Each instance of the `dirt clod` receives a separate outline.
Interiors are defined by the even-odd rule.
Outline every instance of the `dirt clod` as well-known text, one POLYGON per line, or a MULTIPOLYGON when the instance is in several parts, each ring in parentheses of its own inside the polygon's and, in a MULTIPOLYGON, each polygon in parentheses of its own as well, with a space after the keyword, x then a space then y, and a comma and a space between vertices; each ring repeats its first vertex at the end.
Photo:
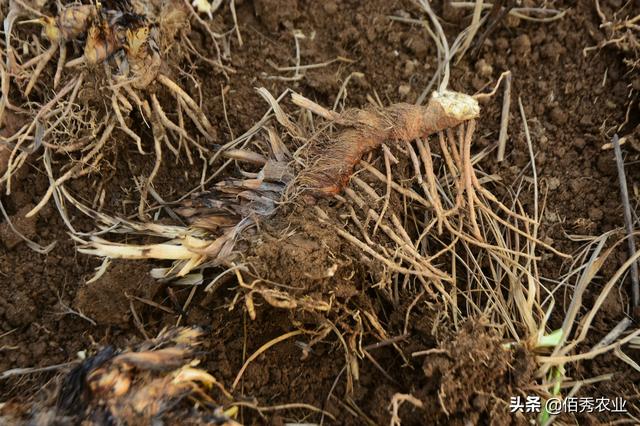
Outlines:
POLYGON ((514 39, 512 43, 512 47, 514 54, 518 55, 523 57, 529 55, 531 51, 531 40, 527 34, 522 34, 514 39))
POLYGON ((561 108, 557 107, 551 111, 550 115, 552 120, 554 124, 559 125, 563 125, 567 122, 568 118, 568 113, 561 108))
POLYGON ((448 418, 461 416, 477 424, 496 415, 496 401, 494 397, 513 395, 518 387, 527 383, 532 371, 516 371, 516 366, 528 368, 527 352, 506 350, 502 347, 500 339, 478 323, 468 322, 457 335, 453 336, 451 340, 443 344, 423 361, 422 368, 430 387, 437 382, 437 393, 441 400, 441 408, 448 418))
POLYGON ((36 319, 37 315, 35 307, 30 297, 21 290, 16 291, 5 310, 5 316, 9 324, 14 327, 22 327, 30 324, 36 319))
POLYGON ((6 172, 11 152, 7 147, 0 145, 0 176, 5 174, 4 173, 6 172))
POLYGON ((412 86, 404 84, 406 85, 401 85, 398 87, 398 91, 399 95, 403 98, 406 98, 409 94, 411 91, 411 87, 412 86))
POLYGON ((486 79, 487 78, 491 77, 493 73, 493 67, 489 64, 483 58, 476 62, 475 67, 475 68, 479 76, 486 79))
POLYGON ((328 1, 324 3, 323 7, 325 12, 329 15, 334 15, 338 10, 338 6, 336 2, 334 1, 328 1))
POLYGON ((259 20, 271 31, 277 31, 281 26, 284 28, 292 28, 293 22, 296 19, 300 16, 298 0, 256 0, 254 3, 255 13, 259 20))
MULTIPOLYGON (((37 217, 32 217, 28 218, 24 216, 35 206, 31 205, 26 205, 10 218, 13 226, 16 230, 25 237, 31 239, 37 234, 36 225, 37 221, 37 217)), ((8 222, 0 223, 0 240, 6 248, 11 249, 15 248, 20 243, 24 241, 11 227, 8 222)))
POLYGON ((131 296, 147 298, 153 293, 157 285, 154 280, 150 277, 148 267, 144 264, 133 264, 123 261, 118 261, 113 263, 105 274, 96 281, 82 286, 79 290, 74 303, 75 308, 101 325, 112 325, 124 327, 129 324, 131 314, 129 301, 131 296))

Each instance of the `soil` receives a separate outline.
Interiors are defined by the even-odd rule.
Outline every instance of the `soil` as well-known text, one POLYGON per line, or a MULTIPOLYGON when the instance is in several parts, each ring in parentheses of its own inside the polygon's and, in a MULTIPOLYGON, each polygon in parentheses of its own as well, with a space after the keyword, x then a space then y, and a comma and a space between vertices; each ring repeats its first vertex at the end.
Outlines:
MULTIPOLYGON (((227 309, 234 296, 235 283, 222 280, 213 294, 198 289, 187 313, 181 309, 193 289, 156 282, 147 273, 162 263, 146 261, 114 262, 104 276, 87 285, 100 261, 77 253, 52 202, 33 219, 23 218, 49 187, 47 177, 35 157, 14 179, 12 193, 0 198, 16 229, 42 246, 57 241, 49 254, 38 254, 13 234, 3 218, 0 222, 0 371, 21 367, 43 367, 73 360, 79 351, 95 351, 107 343, 124 348, 177 322, 205 327, 209 335, 203 366, 229 388, 247 356, 271 340, 291 330, 291 323, 317 324, 315 316, 293 318, 289 311, 276 309, 256 298, 256 320, 251 320, 240 305, 227 309)), ((613 151, 600 149, 625 120, 631 87, 638 85, 616 49, 606 48, 582 53, 604 39, 593 2, 550 1, 545 6, 568 10, 563 20, 540 24, 508 17, 487 37, 476 58, 468 54, 451 70, 450 89, 471 94, 491 86, 504 70, 513 74, 510 133, 506 159, 499 164, 491 154, 482 161, 482 169, 508 183, 529 172, 529 156, 518 105, 521 100, 529 125, 546 207, 541 226, 542 239, 568 254, 580 247, 568 235, 598 235, 624 225, 613 151)), ((346 107, 366 106, 368 95, 385 102, 415 102, 437 68, 436 48, 424 27, 389 20, 389 15, 419 17, 413 2, 401 0, 342 1, 280 0, 235 0, 242 46, 232 37, 228 62, 236 71, 227 79, 203 62, 192 68, 201 81, 203 107, 216 127, 221 144, 243 133, 261 118, 267 106, 253 89, 264 85, 275 96, 290 88, 323 105, 332 105, 342 85, 352 72, 364 74, 349 81, 346 107), (306 71, 300 80, 272 78, 293 75, 270 66, 295 66, 294 29, 306 35, 300 41, 300 63, 314 64, 340 57, 349 59, 306 71)), ((321 407, 337 419, 323 418, 326 424, 389 424, 389 403, 395 393, 411 394, 425 403, 421 409, 405 402, 399 412, 404 424, 497 424, 524 424, 532 418, 508 414, 508 400, 530 381, 532 361, 527 351, 504 352, 499 336, 479 318, 465 323, 455 334, 441 324, 438 301, 415 306, 406 338, 397 344, 404 353, 434 349, 430 355, 407 360, 391 345, 368 351, 385 372, 363 358, 352 395, 345 399, 344 356, 337 339, 315 345, 304 360, 299 341, 289 339, 269 349, 247 368, 236 394, 265 406, 297 402, 321 407)), ((383 318, 390 337, 401 335, 409 299, 396 306, 380 302, 370 288, 378 269, 375 264, 347 264, 349 247, 330 230, 293 210, 287 235, 278 223, 265 227, 261 244, 247 254, 261 259, 261 276, 305 290, 300 296, 321 297, 331 291, 340 303, 367 307, 383 318), (335 266, 339 272, 327 280, 315 280, 335 266)), ((104 210, 126 215, 135 212, 130 176, 148 176, 153 164, 124 139, 108 153, 106 166, 86 179, 75 180, 68 187, 82 199, 92 201, 96 193, 105 190, 104 210)), ((640 374, 612 355, 579 363, 568 375, 576 380, 614 372, 613 380, 583 387, 580 392, 589 396, 625 396, 631 415, 640 416, 637 388, 640 374)), ((167 155, 154 185, 163 200, 174 200, 199 183, 201 167, 167 155)), ((0 380, 0 397, 16 409, 57 376, 56 371, 0 380)), ((624 287, 610 295, 585 346, 596 344, 622 317, 629 299, 624 287)), ((474 150, 495 144, 500 127, 501 95, 483 104, 474 150)), ((250 424, 283 424, 294 419, 320 423, 322 416, 300 409, 262 413, 243 408, 240 420, 250 424)), ((435 1, 434 8, 451 39, 470 22, 470 13, 435 1)), ((586 301, 594 301, 602 285, 624 261, 627 253, 620 249, 605 266, 598 284, 587 290, 586 301)), ((632 193, 640 182, 637 152, 627 147, 627 177, 632 193)), ((541 275, 555 280, 568 266, 551 257, 541 264, 541 275)), ((227 1, 211 22, 219 30, 234 26, 227 1)), ((637 139, 637 104, 621 133, 637 139)), ((214 56, 204 33, 194 24, 193 41, 214 56)), ((91 221, 72 209, 73 224, 80 230, 92 230, 91 221)), ((610 420, 582 415, 576 418, 582 425, 610 420)), ((609 16, 620 1, 602 2, 609 16)), ((524 208, 532 209, 532 199, 524 194, 524 208)), ((561 311, 550 322, 559 327, 561 311)), ((194 93, 187 78, 179 82, 194 93)), ((377 342, 369 335, 363 346, 377 342)), ((626 353, 637 361, 638 350, 626 353)), ((0 146, 0 173, 4 153, 0 146)))

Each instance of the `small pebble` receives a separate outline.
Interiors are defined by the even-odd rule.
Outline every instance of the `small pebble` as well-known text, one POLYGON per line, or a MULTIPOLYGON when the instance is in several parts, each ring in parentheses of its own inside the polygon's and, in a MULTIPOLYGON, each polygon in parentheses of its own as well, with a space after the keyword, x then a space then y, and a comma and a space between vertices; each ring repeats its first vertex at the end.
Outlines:
POLYGON ((602 209, 594 207, 590 207, 592 208, 589 208, 588 213, 589 219, 596 222, 601 220, 604 216, 602 209))
POLYGON ((545 210, 543 215, 547 220, 547 221, 552 223, 555 222, 559 222, 560 220, 558 213, 547 210, 545 210))
POLYGON ((415 35, 408 39, 406 43, 408 48, 412 51, 417 59, 425 59, 427 55, 428 51, 428 44, 425 38, 420 36, 415 35))
POLYGON ((541 51, 543 58, 547 58, 552 60, 555 62, 559 60, 559 57, 566 51, 563 47, 559 42, 554 40, 554 41, 543 44, 541 51))
POLYGON ((483 80, 477 76, 474 76, 472 79, 472 85, 474 89, 474 90, 479 91, 485 86, 485 84, 484 80, 483 80))
POLYGON ((415 72, 416 65, 413 61, 409 60, 407 60, 404 64, 403 73, 404 77, 408 78, 408 77, 412 76, 415 72))
POLYGON ((519 26, 522 20, 518 17, 508 14, 505 18, 505 25, 510 28, 515 28, 519 26))
POLYGON ((606 151, 598 155, 596 162, 596 166, 598 170, 603 174, 613 176, 617 174, 617 168, 616 163, 612 155, 606 151))
POLYGON ((554 124, 558 125, 562 125, 566 123, 568 119, 568 115, 563 109, 559 107, 554 107, 550 114, 550 117, 554 124))
POLYGON ((338 9, 337 3, 333 1, 329 1, 325 3, 324 3, 323 7, 325 12, 329 15, 333 15, 337 13, 338 9))
POLYGON ((398 92, 402 98, 406 97, 411 91, 411 86, 406 84, 399 85, 398 92))
POLYGON ((492 76, 493 69, 494 68, 483 59, 481 59, 475 63, 475 69, 479 76, 486 79, 492 76))
POLYGON ((509 43, 507 39, 503 37, 496 39, 495 45, 498 50, 505 51, 509 48, 509 43))
POLYGON ((554 191, 559 188, 560 188, 560 179, 556 178, 557 177, 553 177, 548 179, 547 180, 547 184, 549 187, 549 191, 554 191))
POLYGON ((515 55, 522 56, 526 56, 530 54, 531 50, 531 40, 527 34, 522 34, 514 39, 512 43, 512 48, 515 55))

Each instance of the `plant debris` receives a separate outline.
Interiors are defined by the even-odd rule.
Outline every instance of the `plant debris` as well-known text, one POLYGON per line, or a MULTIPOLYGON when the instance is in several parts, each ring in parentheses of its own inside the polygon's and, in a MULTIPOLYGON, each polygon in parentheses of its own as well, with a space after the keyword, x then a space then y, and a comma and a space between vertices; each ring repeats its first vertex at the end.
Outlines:
POLYGON ((232 419, 238 410, 228 405, 232 401, 231 396, 209 373, 197 368, 196 352, 202 338, 202 331, 184 327, 163 330, 156 338, 141 343, 135 347, 120 351, 110 346, 104 348, 75 367, 63 378, 57 397, 55 409, 39 412, 33 420, 37 423, 66 422, 96 424, 112 423, 121 424, 145 424, 165 418, 169 419, 188 413, 190 424, 239 425, 232 419), (199 407, 188 408, 188 401, 199 401, 199 407), (216 392, 219 396, 211 397, 216 392))
MULTIPOLYGON (((59 50, 58 61, 52 87, 62 86, 52 98, 48 90, 39 90, 47 101, 27 111, 18 108, 19 113, 30 114, 32 118, 10 137, 2 141, 12 149, 7 168, 0 180, 6 183, 7 194, 11 192, 11 178, 24 163, 29 155, 44 145, 44 150, 62 154, 81 152, 82 156, 61 177, 50 176, 51 184, 48 191, 28 215, 34 215, 59 191, 59 187, 72 178, 86 174, 97 168, 117 130, 136 143, 139 153, 145 155, 142 129, 132 126, 137 120, 150 128, 156 160, 152 171, 142 188, 138 211, 140 218, 145 217, 147 195, 161 164, 164 149, 168 148, 178 158, 183 150, 192 163, 192 148, 202 157, 217 139, 217 132, 200 106, 172 77, 182 61, 191 54, 188 47, 180 46, 190 28, 189 12, 181 1, 143 3, 129 0, 100 3, 96 5, 63 5, 54 16, 49 16, 36 9, 24 10, 18 2, 12 2, 7 19, 9 31, 5 34, 9 48, 6 73, 14 76, 13 85, 18 86, 22 99, 28 99, 43 77, 42 71, 59 50), (18 17, 34 13, 41 16, 35 19, 17 22, 24 25, 39 24, 42 28, 42 37, 51 44, 48 49, 23 58, 9 41, 18 37, 12 33, 12 24, 18 17), (174 97, 172 110, 166 111, 168 99, 159 99, 155 86, 160 86, 174 97), (69 44, 82 46, 82 55, 67 62, 67 48, 69 44), (100 87, 93 98, 89 94, 92 87, 100 87), (184 124, 190 119, 193 126, 184 124)), ((3 107, 9 97, 10 85, 3 84, 3 107)), ((3 83, 10 80, 3 74, 3 83)))

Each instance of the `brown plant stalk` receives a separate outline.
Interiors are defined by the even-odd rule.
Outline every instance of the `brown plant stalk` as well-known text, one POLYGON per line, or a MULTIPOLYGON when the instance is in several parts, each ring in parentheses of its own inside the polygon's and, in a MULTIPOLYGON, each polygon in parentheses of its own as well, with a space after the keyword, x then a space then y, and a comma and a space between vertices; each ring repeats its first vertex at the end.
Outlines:
POLYGON ((400 142, 407 143, 419 138, 428 136, 445 129, 455 127, 465 121, 479 117, 479 107, 475 99, 467 95, 453 92, 435 93, 426 106, 398 103, 385 108, 351 109, 339 115, 328 111, 314 111, 334 120, 338 124, 347 127, 329 142, 317 144, 310 149, 307 167, 300 173, 297 184, 322 195, 333 195, 341 192, 348 182, 354 168, 365 154, 379 147, 385 142, 400 142))

